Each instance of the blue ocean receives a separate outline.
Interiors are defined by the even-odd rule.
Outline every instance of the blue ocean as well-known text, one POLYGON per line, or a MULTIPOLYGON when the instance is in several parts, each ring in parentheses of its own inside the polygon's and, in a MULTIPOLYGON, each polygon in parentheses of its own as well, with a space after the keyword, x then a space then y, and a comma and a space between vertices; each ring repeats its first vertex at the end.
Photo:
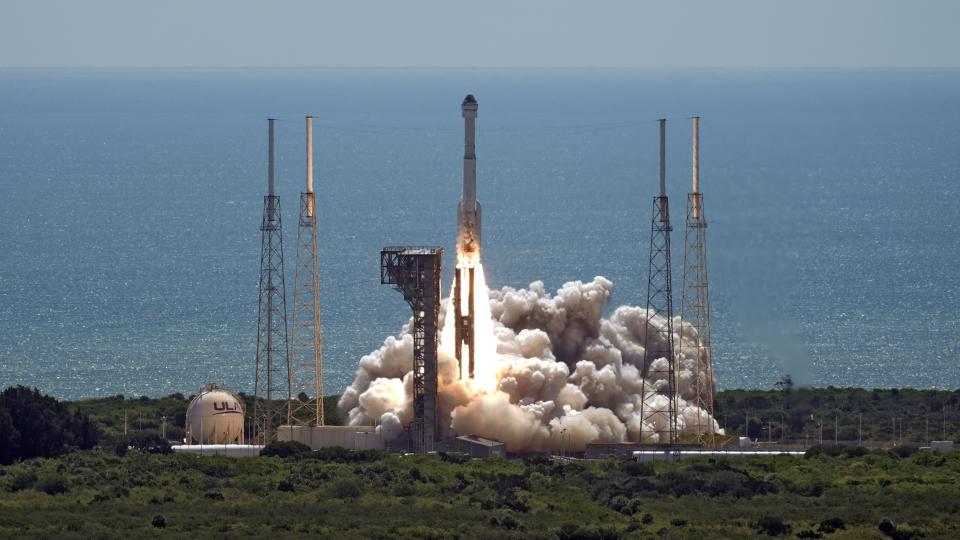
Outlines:
POLYGON ((253 392, 261 215, 267 175, 267 117, 277 120, 278 186, 284 223, 288 287, 292 289, 297 206, 304 183, 304 115, 315 115, 316 172, 326 393, 338 393, 352 380, 358 359, 397 332, 411 314, 400 294, 379 283, 379 250, 390 245, 435 245, 447 248, 444 291, 450 283, 463 150, 460 103, 467 92, 477 96, 478 195, 484 210, 484 268, 491 287, 522 287, 541 279, 549 289, 602 274, 616 284, 609 311, 622 304, 644 305, 652 200, 657 188, 658 117, 667 121, 667 179, 674 226, 674 286, 679 293, 685 201, 691 182, 690 116, 701 115, 701 183, 707 220, 714 368, 720 388, 769 388, 784 375, 812 386, 960 388, 960 74, 958 70, 260 70, 0 70, 0 386, 28 384, 61 398, 192 393, 210 381, 253 392))

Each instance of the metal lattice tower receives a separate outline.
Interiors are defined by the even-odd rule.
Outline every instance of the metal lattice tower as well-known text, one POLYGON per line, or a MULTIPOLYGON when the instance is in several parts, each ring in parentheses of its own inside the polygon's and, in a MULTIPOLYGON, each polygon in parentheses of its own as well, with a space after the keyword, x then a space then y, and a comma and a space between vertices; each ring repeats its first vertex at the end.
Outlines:
POLYGON ((676 359, 674 355, 672 282, 669 208, 665 185, 665 119, 659 119, 660 143, 659 196, 654 197, 648 272, 647 305, 648 318, 655 313, 666 319, 662 325, 651 324, 652 317, 648 319, 644 342, 646 356, 642 372, 644 386, 651 385, 656 387, 656 392, 644 393, 641 403, 641 418, 648 419, 655 427, 653 433, 641 430, 641 442, 645 441, 645 435, 659 434, 658 443, 673 444, 677 442, 677 394, 676 359), (666 362, 659 362, 661 358, 666 362))
POLYGON ((392 247, 381 250, 381 283, 393 285, 396 290, 402 292, 405 300, 413 309, 413 374, 414 418, 411 428, 414 452, 421 453, 432 451, 440 433, 437 414, 437 401, 438 319, 440 308, 440 285, 442 248, 424 248, 392 247))
POLYGON ((323 393, 323 344, 321 331, 315 198, 313 190, 313 117, 309 115, 306 119, 307 156, 306 192, 301 192, 297 240, 297 254, 292 313, 293 326, 291 334, 291 397, 287 422, 291 425, 324 426, 323 393), (299 397, 305 393, 305 400, 299 397))
POLYGON ((706 234, 707 224, 704 213, 703 196, 699 189, 699 117, 693 117, 693 171, 692 176, 693 184, 692 193, 688 193, 685 232, 684 264, 681 289, 681 315, 683 320, 695 328, 699 342, 694 352, 696 363, 696 375, 694 383, 694 405, 709 414, 709 420, 698 413, 695 428, 698 441, 708 446, 716 446, 716 435, 712 418, 714 414, 714 381, 712 367, 712 353, 710 335, 709 295, 706 250, 706 234))
POLYGON ((289 369, 289 354, 285 286, 283 260, 282 227, 279 197, 275 193, 274 138, 274 120, 269 118, 268 177, 268 195, 264 197, 264 212, 261 226, 262 236, 259 288, 258 327, 256 361, 256 373, 253 414, 254 440, 267 443, 274 439, 276 425, 282 420, 281 412, 276 407, 275 400, 290 400, 289 369))

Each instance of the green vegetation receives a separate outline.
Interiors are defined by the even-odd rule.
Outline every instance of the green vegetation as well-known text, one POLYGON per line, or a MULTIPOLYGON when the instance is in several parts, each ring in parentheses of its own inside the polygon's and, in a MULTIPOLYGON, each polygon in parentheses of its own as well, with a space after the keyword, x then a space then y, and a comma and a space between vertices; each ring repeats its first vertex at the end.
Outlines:
POLYGON ((72 413, 68 408, 54 398, 40 394, 36 389, 31 389, 21 386, 7 388, 0 395, 0 464, 8 464, 14 461, 27 458, 57 456, 76 448, 88 450, 98 443, 98 431, 89 418, 77 411, 72 413))
POLYGON ((469 460, 454 454, 420 456, 338 450, 295 454, 301 457, 232 458, 131 452, 124 457, 97 450, 77 452, 56 458, 39 458, 0 468, 0 537, 127 538, 152 537, 156 528, 165 528, 165 534, 230 537, 348 537, 509 538, 756 538, 761 535, 807 538, 955 538, 960 536, 960 455, 914 451, 903 455, 889 451, 813 452, 810 457, 723 458, 647 463, 614 460, 559 462, 540 456, 511 460, 469 460))
MULTIPOLYGON (((160 399, 116 397, 63 404, 41 395, 39 399, 63 418, 90 418, 103 437, 92 451, 63 446, 56 456, 28 459, 0 466, 0 537, 123 538, 156 537, 158 533, 181 537, 488 538, 606 539, 611 538, 899 538, 960 538, 960 453, 937 454, 905 444, 889 450, 870 450, 857 446, 816 446, 803 457, 700 458, 673 462, 642 463, 631 461, 556 461, 545 456, 476 460, 459 453, 421 456, 333 448, 314 452, 296 443, 271 444, 257 459, 173 454, 159 436, 160 418, 165 415, 168 439, 179 437, 188 398, 176 395, 160 399), (122 435, 126 410, 127 436, 122 435)), ((737 409, 750 407, 751 418, 800 417, 796 431, 810 430, 809 415, 834 410, 863 416, 865 437, 883 441, 883 430, 867 431, 868 422, 890 415, 904 418, 904 441, 924 435, 914 428, 918 410, 941 415, 945 405, 949 439, 956 430, 957 392, 836 389, 780 389, 773 391, 728 391, 717 396, 720 413, 734 428, 737 409)), ((336 397, 326 400, 331 419, 336 397)))
POLYGON ((823 442, 834 442, 836 424, 836 440, 849 442, 870 441, 877 444, 898 443, 919 443, 934 440, 956 440, 960 431, 960 390, 950 391, 906 389, 881 389, 869 390, 853 388, 794 388, 788 377, 779 384, 779 390, 731 390, 718 393, 716 399, 716 415, 719 422, 731 435, 745 435, 762 440, 790 439, 801 442, 808 440, 813 443, 819 440, 819 424, 823 423, 823 442), (744 424, 749 414, 749 428, 744 424))

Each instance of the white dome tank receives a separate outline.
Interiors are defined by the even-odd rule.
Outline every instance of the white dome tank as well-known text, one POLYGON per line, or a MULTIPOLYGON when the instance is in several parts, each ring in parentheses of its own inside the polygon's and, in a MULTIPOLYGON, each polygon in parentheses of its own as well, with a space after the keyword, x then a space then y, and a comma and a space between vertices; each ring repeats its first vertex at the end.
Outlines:
POLYGON ((186 417, 186 444, 244 444, 244 414, 242 402, 229 390, 213 385, 207 385, 201 391, 189 404, 186 417))

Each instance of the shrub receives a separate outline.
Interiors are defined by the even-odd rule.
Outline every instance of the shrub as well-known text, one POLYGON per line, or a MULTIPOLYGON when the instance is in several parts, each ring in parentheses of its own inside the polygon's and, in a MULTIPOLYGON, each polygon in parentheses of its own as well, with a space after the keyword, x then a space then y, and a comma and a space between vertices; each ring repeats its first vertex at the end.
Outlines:
POLYGON ((14 492, 32 488, 37 480, 36 474, 32 471, 26 471, 14 475, 11 485, 11 490, 14 492))
POLYGON ((502 512, 495 516, 491 516, 488 521, 489 524, 495 526, 507 529, 523 529, 523 524, 508 512, 502 512))
POLYGON ((288 480, 282 480, 278 483, 277 490, 281 492, 294 492, 295 488, 293 482, 288 480))
POLYGON ((946 463, 946 458, 942 453, 924 452, 920 452, 915 455, 914 460, 918 465, 926 466, 941 467, 946 463))
POLYGON ((652 464, 647 462, 642 462, 631 460, 622 462, 620 468, 625 473, 632 476, 651 476, 656 473, 652 464))
POLYGON ((781 518, 773 516, 762 516, 753 526, 759 533, 768 535, 769 536, 779 536, 789 534, 791 527, 783 522, 781 518))
POLYGON ((821 456, 838 457, 845 453, 845 447, 840 445, 824 444, 822 445, 817 445, 813 446, 806 451, 804 457, 809 459, 810 458, 821 456))
POLYGON ((373 462, 381 460, 387 453, 381 450, 359 450, 355 451, 340 447, 319 448, 308 456, 313 459, 343 463, 373 462))
POLYGON ((804 539, 820 539, 824 537, 823 534, 809 529, 805 529, 796 534, 797 538, 804 539))
POLYGON ((671 525, 677 527, 681 527, 687 525, 688 522, 684 519, 679 518, 675 518, 670 521, 671 525))
POLYGON ((158 514, 152 518, 151 523, 154 528, 166 528, 166 518, 162 515, 158 514))
POLYGON ((410 483, 406 482, 401 482, 393 489, 393 494, 398 497, 408 497, 414 495, 414 491, 413 487, 410 483))
POLYGON ((834 517, 823 520, 820 524, 817 530, 824 533, 832 533, 838 530, 842 530, 846 528, 844 522, 840 517, 834 517))
POLYGON ((869 452, 865 447, 859 446, 846 447, 845 452, 846 456, 851 458, 860 457, 865 455, 869 453, 869 452))
POLYGON ((536 489, 544 486, 548 481, 548 477, 541 473, 536 471, 530 473, 528 477, 528 481, 532 488, 536 489))
POLYGON ((342 499, 352 499, 359 498, 362 494, 361 486, 357 480, 353 478, 345 478, 335 481, 333 488, 333 496, 342 499))
POLYGON ((653 522, 653 516, 648 513, 643 515, 641 519, 641 523, 645 525, 648 525, 653 522))
POLYGON ((260 452, 260 456, 270 457, 291 458, 299 459, 312 454, 310 447, 302 443, 295 441, 274 441, 266 445, 260 452))
POLYGON ((918 448, 910 446, 899 446, 890 450, 890 453, 894 456, 900 458, 907 458, 911 456, 917 452, 918 448))
POLYGON ((439 456, 442 461, 449 463, 457 464, 461 464, 469 462, 471 458, 469 454, 454 452, 455 453, 440 452, 439 456))
POLYGON ((556 534, 558 540, 616 540, 621 536, 615 530, 602 527, 592 526, 582 526, 574 524, 568 524, 561 527, 556 534))
POLYGON ((170 454, 172 449, 168 441, 156 434, 139 434, 123 439, 118 442, 115 453, 120 456, 126 455, 128 449, 134 449, 144 453, 155 454, 170 454))
POLYGON ((68 491, 68 485, 66 480, 62 475, 54 473, 42 476, 35 484, 34 488, 49 495, 55 495, 65 493, 68 491))
POLYGON ((618 495, 611 498, 609 505, 612 510, 628 516, 633 514, 635 510, 630 499, 623 495, 618 495))
POLYGON ((107 492, 111 498, 119 498, 128 497, 130 493, 128 488, 118 485, 112 485, 107 491, 107 492))
POLYGON ((526 466, 546 466, 551 464, 551 459, 544 455, 530 455, 528 456, 524 456, 522 460, 526 466))
POLYGON ((517 489, 510 489, 505 494, 501 502, 501 505, 518 512, 525 513, 529 511, 530 507, 528 497, 522 493, 517 489))
POLYGON ((878 528, 884 535, 892 537, 896 531, 896 526, 890 519, 884 519, 879 523, 878 528))

